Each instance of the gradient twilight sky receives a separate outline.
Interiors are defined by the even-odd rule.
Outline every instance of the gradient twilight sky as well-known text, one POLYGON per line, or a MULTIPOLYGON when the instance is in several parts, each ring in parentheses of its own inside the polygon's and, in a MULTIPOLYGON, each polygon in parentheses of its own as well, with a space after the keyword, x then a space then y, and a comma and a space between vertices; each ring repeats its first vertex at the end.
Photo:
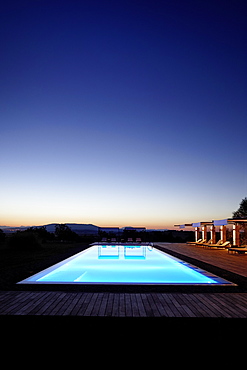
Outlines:
POLYGON ((99 226, 143 226, 151 228, 170 228, 175 223, 196 222, 230 217, 247 193, 247 6, 246 0, 169 0, 165 1, 143 0, 9 0, 0 4, 0 30, 1 46, 0 69, 0 170, 0 225, 38 225, 55 222, 93 223, 99 226))

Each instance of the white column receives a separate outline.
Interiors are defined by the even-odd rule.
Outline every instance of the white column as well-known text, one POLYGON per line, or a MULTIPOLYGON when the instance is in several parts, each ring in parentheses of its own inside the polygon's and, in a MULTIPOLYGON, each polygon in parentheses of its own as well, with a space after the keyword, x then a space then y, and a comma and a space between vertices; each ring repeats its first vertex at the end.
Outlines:
POLYGON ((239 231, 240 229, 240 225, 238 224, 234 224, 233 227, 233 245, 235 246, 239 246, 240 244, 240 235, 239 231))
POLYGON ((212 243, 215 244, 216 242, 216 237, 215 226, 211 226, 210 229, 210 235, 211 233, 210 239, 212 239, 212 243))
POLYGON ((200 228, 199 227, 195 227, 195 241, 197 242, 199 240, 200 236, 200 228))
POLYGON ((202 239, 205 240, 203 239, 207 240, 207 226, 202 226, 202 239))
POLYGON ((226 225, 222 225, 221 227, 220 225, 220 238, 223 242, 223 244, 226 240, 226 225))

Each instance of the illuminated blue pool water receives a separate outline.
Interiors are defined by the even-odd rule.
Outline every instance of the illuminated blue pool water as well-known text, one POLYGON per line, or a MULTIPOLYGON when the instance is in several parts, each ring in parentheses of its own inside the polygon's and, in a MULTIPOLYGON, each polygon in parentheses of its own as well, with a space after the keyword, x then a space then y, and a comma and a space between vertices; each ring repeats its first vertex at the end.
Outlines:
POLYGON ((170 284, 202 284, 210 285, 221 284, 219 285, 231 284, 229 282, 176 258, 148 245, 130 246, 132 245, 95 245, 87 249, 20 282, 19 284, 170 284))

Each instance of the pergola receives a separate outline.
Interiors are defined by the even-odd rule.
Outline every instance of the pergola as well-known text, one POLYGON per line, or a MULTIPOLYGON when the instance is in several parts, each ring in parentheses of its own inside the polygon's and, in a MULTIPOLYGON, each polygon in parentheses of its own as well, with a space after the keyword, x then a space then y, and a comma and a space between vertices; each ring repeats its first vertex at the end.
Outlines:
POLYGON ((202 232, 202 239, 207 239, 207 226, 210 226, 211 237, 213 240, 214 242, 215 238, 215 229, 213 223, 213 221, 202 221, 204 222, 190 223, 191 224, 174 225, 175 227, 184 228, 187 226, 196 228, 195 229, 195 239, 196 243, 199 239, 200 237, 200 231, 203 231, 202 232), (201 227, 201 230, 200 229, 201 227))
POLYGON ((247 226, 247 218, 229 218, 228 221, 228 223, 233 225, 233 245, 236 246, 240 246, 240 227, 244 224, 246 224, 247 226))
POLYGON ((241 225, 246 224, 247 226, 247 218, 227 218, 227 219, 208 221, 199 222, 195 223, 183 224, 179 225, 179 224, 174 225, 175 227, 184 228, 187 226, 196 228, 195 229, 195 241, 197 242, 199 238, 200 232, 201 230, 202 232, 202 239, 207 239, 207 228, 209 225, 211 235, 210 239, 212 239, 212 244, 216 243, 216 227, 219 226, 220 230, 220 238, 224 243, 226 240, 226 226, 228 225, 232 225, 233 227, 233 245, 239 247, 240 245, 240 229, 241 225))

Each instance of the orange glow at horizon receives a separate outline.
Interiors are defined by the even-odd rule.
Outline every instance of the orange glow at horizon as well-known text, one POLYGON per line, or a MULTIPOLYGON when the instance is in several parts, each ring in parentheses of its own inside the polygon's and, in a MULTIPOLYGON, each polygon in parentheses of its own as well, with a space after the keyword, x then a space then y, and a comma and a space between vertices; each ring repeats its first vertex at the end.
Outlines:
POLYGON ((179 229, 175 227, 173 222, 164 222, 164 224, 147 223, 131 222, 127 220, 125 223, 123 219, 122 222, 118 223, 111 222, 107 223, 103 220, 95 219, 96 220, 81 219, 79 220, 71 217, 65 218, 36 217, 31 217, 33 218, 23 216, 23 217, 14 218, 10 217, 0 217, 0 226, 18 227, 22 226, 26 227, 33 226, 38 226, 50 224, 55 223, 66 223, 89 224, 93 224, 100 227, 119 227, 119 228, 131 226, 132 227, 144 227, 147 229, 171 229, 169 230, 175 229, 179 229))

